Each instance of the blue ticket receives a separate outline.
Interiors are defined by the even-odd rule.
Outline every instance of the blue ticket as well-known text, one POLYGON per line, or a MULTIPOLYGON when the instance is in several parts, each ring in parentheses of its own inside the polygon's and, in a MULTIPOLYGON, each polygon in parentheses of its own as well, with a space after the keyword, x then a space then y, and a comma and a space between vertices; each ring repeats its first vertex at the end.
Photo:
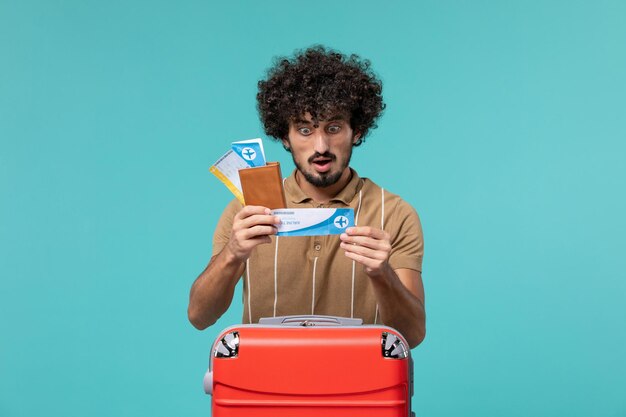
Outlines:
POLYGON ((231 149, 238 155, 251 167, 266 166, 266 161, 263 147, 261 139, 257 139, 234 142, 231 145, 231 149))
POLYGON ((344 232, 347 227, 354 226, 354 210, 351 208, 295 208, 291 209, 276 209, 272 211, 273 215, 277 216, 281 219, 281 223, 277 227, 278 231, 276 236, 305 236, 328 235, 340 234, 344 232))

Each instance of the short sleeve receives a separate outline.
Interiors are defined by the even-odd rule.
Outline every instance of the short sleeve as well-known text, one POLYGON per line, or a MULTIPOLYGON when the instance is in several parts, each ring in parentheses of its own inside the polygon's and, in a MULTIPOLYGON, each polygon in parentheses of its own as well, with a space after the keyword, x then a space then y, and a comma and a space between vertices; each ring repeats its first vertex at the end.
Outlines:
POLYGON ((236 199, 233 199, 225 208, 219 220, 213 235, 212 257, 220 253, 224 247, 225 247, 229 240, 232 228, 233 220, 234 216, 241 210, 242 206, 240 202, 236 199))
POLYGON ((423 234, 420 220, 416 210, 403 200, 399 198, 396 206, 390 217, 394 221, 388 223, 389 228, 384 227, 391 235, 391 240, 392 248, 389 260, 389 263, 394 270, 404 268, 410 269, 422 272, 422 263, 424 251, 424 245, 423 234))

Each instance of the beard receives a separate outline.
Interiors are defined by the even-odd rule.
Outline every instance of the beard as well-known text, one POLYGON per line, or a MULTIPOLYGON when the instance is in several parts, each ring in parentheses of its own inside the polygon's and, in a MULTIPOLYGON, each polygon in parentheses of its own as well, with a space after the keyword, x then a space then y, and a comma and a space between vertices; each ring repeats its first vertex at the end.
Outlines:
MULTIPOLYGON (((292 152, 292 157, 295 165, 298 170, 310 184, 314 185, 315 187, 324 188, 331 186, 338 182, 342 175, 346 167, 348 167, 351 159, 352 147, 350 147, 348 154, 337 171, 333 172, 332 171, 321 173, 315 172, 313 173, 306 170, 307 169, 298 162, 292 152)), ((321 154, 317 152, 309 158, 307 162, 311 165, 315 159, 321 157, 330 159, 336 162, 337 156, 329 152, 321 154)))

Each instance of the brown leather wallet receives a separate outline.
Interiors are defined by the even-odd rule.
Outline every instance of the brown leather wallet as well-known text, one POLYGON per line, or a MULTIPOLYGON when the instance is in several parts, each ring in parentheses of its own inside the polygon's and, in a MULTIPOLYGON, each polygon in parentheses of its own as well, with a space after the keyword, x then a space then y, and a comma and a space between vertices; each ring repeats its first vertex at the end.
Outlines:
POLYGON ((264 166, 245 168, 239 170, 239 175, 245 202, 246 205, 254 205, 263 206, 271 209, 286 208, 286 201, 284 193, 282 177, 279 162, 269 162, 264 166))

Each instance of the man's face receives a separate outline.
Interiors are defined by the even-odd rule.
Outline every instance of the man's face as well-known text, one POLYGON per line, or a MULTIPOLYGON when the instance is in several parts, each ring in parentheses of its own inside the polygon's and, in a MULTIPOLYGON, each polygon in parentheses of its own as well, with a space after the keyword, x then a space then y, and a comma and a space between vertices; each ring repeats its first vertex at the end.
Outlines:
POLYGON ((314 121, 308 112, 303 115, 290 121, 288 139, 283 139, 283 144, 290 149, 295 164, 298 170, 310 184, 322 188, 330 186, 336 183, 348 168, 351 156, 353 144, 358 140, 360 134, 354 134, 348 119, 344 114, 331 117, 327 120, 314 121))

